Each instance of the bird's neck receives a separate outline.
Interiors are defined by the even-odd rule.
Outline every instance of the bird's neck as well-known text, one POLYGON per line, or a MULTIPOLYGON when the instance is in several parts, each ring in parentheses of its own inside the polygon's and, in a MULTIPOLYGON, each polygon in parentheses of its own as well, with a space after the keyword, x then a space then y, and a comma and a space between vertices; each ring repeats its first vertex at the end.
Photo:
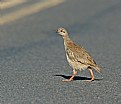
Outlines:
POLYGON ((63 36, 64 42, 65 50, 67 48, 67 44, 69 40, 70 42, 70 39, 68 35, 64 37, 63 36))

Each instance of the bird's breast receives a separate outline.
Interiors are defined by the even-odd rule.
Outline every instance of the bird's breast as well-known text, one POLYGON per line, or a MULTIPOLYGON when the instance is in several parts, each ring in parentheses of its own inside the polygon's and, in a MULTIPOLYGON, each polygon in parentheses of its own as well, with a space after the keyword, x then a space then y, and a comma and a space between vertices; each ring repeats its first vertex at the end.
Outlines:
POLYGON ((80 69, 78 70, 83 70, 87 68, 87 65, 85 65, 76 61, 73 60, 69 58, 68 54, 66 53, 67 60, 70 66, 75 69, 77 70, 80 69))

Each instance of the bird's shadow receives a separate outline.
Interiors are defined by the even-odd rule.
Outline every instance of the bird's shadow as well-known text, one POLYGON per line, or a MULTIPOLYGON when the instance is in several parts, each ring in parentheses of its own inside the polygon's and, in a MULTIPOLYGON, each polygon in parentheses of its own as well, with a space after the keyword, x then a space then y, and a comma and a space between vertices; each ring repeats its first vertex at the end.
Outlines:
MULTIPOLYGON (((85 77, 76 76, 72 79, 75 80, 91 80, 91 78, 85 77)), ((72 76, 60 75, 62 74, 58 75, 53 75, 55 76, 59 77, 58 76, 62 77, 66 79, 68 79, 72 76)), ((94 79, 97 81, 103 80, 101 79, 94 79)))

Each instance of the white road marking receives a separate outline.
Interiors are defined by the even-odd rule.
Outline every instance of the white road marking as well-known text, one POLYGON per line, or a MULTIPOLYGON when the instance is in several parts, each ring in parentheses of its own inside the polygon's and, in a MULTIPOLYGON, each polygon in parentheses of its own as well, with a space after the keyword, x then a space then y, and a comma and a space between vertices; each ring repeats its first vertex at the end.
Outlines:
POLYGON ((26 16, 30 15, 34 13, 36 13, 42 10, 46 9, 50 7, 52 7, 64 2, 65 1, 67 0, 45 0, 40 2, 39 2, 26 7, 20 9, 14 12, 4 15, 0 17, 0 25, 4 25, 8 23, 12 22, 26 16))
POLYGON ((26 2, 26 0, 5 0, 1 2, 0 5, 0 9, 4 9, 9 8, 22 3, 26 2))

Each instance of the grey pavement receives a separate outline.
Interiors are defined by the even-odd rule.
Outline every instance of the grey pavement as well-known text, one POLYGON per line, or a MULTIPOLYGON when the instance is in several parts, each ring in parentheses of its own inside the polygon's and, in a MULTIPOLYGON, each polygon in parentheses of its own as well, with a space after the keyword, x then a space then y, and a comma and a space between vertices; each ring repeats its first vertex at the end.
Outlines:
POLYGON ((25 17, 13 22, 0 26, 0 104, 121 104, 121 1, 119 0, 67 0, 67 1, 59 5, 46 9, 34 14, 25 17), (103 69, 101 73, 94 72, 96 80, 89 84, 83 81, 90 78, 88 70, 83 71, 78 73, 73 82, 64 83, 60 80, 67 78, 72 75, 72 69, 68 64, 65 56, 63 43, 63 39, 54 32, 59 27, 64 27, 68 29, 71 38, 77 43, 84 47, 89 51, 96 61, 103 69))

